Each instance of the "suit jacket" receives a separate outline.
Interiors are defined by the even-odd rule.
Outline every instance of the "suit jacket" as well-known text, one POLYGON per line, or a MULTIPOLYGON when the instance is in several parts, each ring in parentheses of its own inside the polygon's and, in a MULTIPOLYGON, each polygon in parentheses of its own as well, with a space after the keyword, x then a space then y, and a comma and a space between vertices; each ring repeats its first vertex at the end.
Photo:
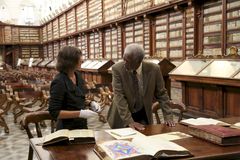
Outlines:
MULTIPOLYGON (((114 96, 112 105, 109 110, 108 115, 108 122, 111 128, 122 128, 127 126, 134 121, 132 117, 133 108, 135 103, 135 95, 133 86, 133 82, 131 76, 131 72, 127 71, 124 65, 124 62, 120 62, 112 65, 112 81, 114 96)), ((171 110, 169 106, 169 97, 165 88, 163 79, 162 74, 158 65, 152 63, 144 62, 143 60, 142 64, 143 86, 143 97, 144 97, 143 101, 148 121, 151 125, 153 123, 152 110, 152 105, 154 97, 159 103, 162 108, 163 114, 165 120, 172 120, 172 114, 171 110)))

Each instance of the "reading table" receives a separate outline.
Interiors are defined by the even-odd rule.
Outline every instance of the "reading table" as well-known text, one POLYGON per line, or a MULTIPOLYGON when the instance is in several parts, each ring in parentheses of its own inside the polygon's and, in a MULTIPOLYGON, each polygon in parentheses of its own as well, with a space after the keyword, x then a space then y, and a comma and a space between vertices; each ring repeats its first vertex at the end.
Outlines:
MULTIPOLYGON (((34 138, 29 141, 34 150, 35 154, 39 160, 86 160, 84 159, 93 160, 98 160, 100 159, 93 150, 95 144, 88 144, 80 145, 82 144, 71 145, 73 144, 65 145, 59 145, 44 147, 38 144, 42 142, 42 138, 34 138)), ((214 159, 225 159, 223 160, 229 159, 236 160, 238 157, 240 160, 240 145, 230 146, 225 147, 219 146, 203 140, 196 138, 193 137, 172 141, 184 147, 190 151, 194 156, 187 158, 181 158, 184 159, 190 159, 194 160, 207 159, 207 160, 214 159)), ((179 131, 188 134, 188 127, 181 124, 177 124, 176 127, 169 127, 162 124, 155 125, 150 125, 146 126, 146 128, 142 133, 146 135, 151 135, 163 133, 179 131)), ((103 131, 97 131, 95 134, 96 138, 96 142, 101 142, 115 139, 103 131)), ((240 122, 240 117, 235 117, 231 118, 224 118, 219 120, 229 123, 233 123, 240 122)))

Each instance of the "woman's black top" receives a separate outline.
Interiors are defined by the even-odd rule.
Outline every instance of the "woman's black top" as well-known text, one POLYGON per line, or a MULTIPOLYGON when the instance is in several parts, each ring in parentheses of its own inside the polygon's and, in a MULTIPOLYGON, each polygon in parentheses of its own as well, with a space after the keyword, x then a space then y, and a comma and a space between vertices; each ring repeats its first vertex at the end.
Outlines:
MULTIPOLYGON (((84 82, 79 71, 75 71, 76 81, 76 86, 65 73, 61 73, 57 74, 53 81, 52 80, 50 90, 49 111, 50 113, 53 118, 57 119, 58 116, 61 110, 76 111, 80 111, 81 109, 85 109, 85 104, 84 106, 85 98, 85 93, 84 82)), ((82 118, 74 118, 72 119, 58 119, 57 122, 57 130, 62 129, 86 129, 87 127, 87 120, 82 118)))

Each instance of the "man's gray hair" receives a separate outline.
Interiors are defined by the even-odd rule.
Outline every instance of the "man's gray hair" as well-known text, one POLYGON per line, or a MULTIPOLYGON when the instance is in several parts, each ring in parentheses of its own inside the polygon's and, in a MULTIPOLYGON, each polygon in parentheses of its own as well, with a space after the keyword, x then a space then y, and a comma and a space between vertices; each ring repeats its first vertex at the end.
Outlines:
POLYGON ((134 57, 134 59, 144 60, 143 59, 145 55, 145 52, 142 46, 136 43, 132 43, 132 44, 127 45, 124 52, 124 55, 133 55, 134 57))

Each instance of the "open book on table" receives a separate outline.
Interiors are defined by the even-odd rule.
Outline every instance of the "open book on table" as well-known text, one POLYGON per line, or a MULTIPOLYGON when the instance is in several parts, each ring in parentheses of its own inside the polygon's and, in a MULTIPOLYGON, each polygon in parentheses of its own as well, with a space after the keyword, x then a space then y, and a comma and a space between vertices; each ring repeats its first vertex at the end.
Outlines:
POLYGON ((43 139, 43 146, 49 145, 61 142, 76 143, 82 144, 89 143, 95 143, 95 139, 93 130, 83 129, 70 130, 66 129, 62 129, 50 134, 45 136, 43 139))
POLYGON ((141 156, 146 156, 154 158, 171 158, 181 157, 192 156, 190 152, 188 150, 181 146, 175 143, 161 139, 153 139, 146 136, 147 137, 139 137, 135 138, 131 141, 123 140, 114 140, 101 143, 96 145, 94 150, 101 159, 110 159, 115 160, 122 159, 126 159, 141 158, 141 156))
POLYGON ((191 118, 182 120, 179 122, 185 125, 215 125, 226 126, 230 126, 231 124, 218 120, 212 118, 208 118, 201 117, 197 118, 191 118))

